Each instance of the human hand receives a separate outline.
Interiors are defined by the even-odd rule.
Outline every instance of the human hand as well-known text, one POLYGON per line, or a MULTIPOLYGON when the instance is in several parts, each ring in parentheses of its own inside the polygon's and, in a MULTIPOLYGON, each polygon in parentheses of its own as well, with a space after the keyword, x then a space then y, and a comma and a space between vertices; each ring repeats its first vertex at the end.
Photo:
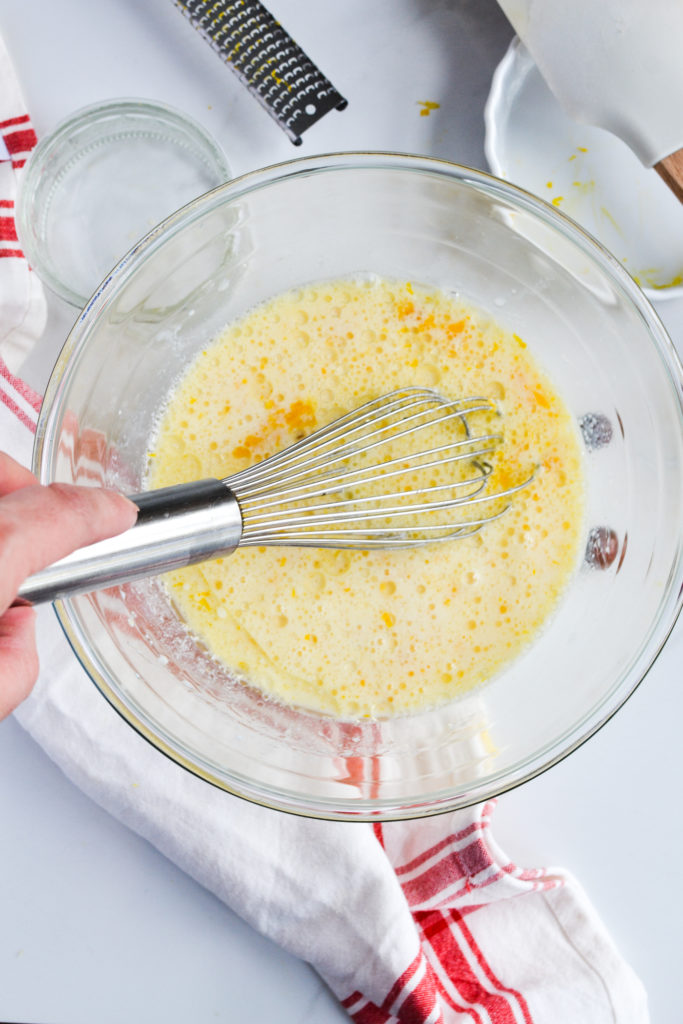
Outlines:
POLYGON ((38 675, 38 659, 35 640, 35 610, 27 605, 11 606, 21 584, 26 577, 78 548, 121 532, 132 526, 137 516, 137 507, 123 496, 107 489, 63 484, 40 485, 32 473, 0 451, 0 720, 10 713, 29 693, 38 675))

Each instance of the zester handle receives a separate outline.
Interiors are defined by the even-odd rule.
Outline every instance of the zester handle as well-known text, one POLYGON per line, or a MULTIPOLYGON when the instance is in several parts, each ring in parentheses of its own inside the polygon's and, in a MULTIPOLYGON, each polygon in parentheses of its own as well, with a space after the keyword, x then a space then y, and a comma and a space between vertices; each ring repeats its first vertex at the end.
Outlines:
POLYGON ((140 510, 136 525, 120 535, 82 548, 27 578, 20 588, 17 603, 42 603, 127 582, 230 553, 238 546, 242 532, 242 516, 234 495, 222 481, 215 478, 156 490, 130 496, 140 510))

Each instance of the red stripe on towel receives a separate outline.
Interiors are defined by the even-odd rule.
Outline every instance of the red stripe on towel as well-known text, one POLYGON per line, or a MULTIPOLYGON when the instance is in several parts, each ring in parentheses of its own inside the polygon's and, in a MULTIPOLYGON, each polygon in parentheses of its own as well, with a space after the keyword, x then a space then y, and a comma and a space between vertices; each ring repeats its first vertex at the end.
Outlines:
POLYGON ((5 128, 19 124, 25 124, 30 122, 29 114, 24 114, 0 121, 0 131, 3 131, 5 128))
POLYGON ((0 216, 0 241, 18 241, 18 238, 14 218, 9 216, 0 216))
POLYGON ((412 988, 409 984, 417 971, 414 971, 403 987, 405 994, 401 992, 394 1000, 392 1004, 392 1012, 402 1024, 423 1024, 428 1020, 434 1024, 442 1024, 443 1018, 434 977, 423 953, 420 952, 417 969, 423 974, 412 988))
POLYGON ((428 848, 408 862, 395 868, 396 874, 399 875, 409 873, 430 859, 442 850, 474 833, 481 831, 481 823, 477 820, 458 832, 450 835, 433 846, 428 848))
POLYGON ((36 430, 36 425, 18 405, 4 391, 0 389, 0 401, 34 434, 36 430))
POLYGON ((387 1024, 391 1019, 391 1015, 382 1010, 373 1003, 369 1002, 359 1010, 350 1014, 352 1020, 357 1024, 387 1024))
POLYGON ((10 154, 23 153, 31 150, 37 144, 37 137, 33 128, 28 128, 22 130, 3 132, 5 143, 10 154))
POLYGON ((31 388, 26 382, 12 373, 0 357, 0 377, 9 383, 17 392, 36 412, 40 411, 42 404, 42 396, 31 388))
POLYGON ((458 928, 477 960, 482 970, 490 982, 499 992, 504 993, 517 1004, 525 1024, 533 1024, 528 1005, 520 991, 504 984, 500 980, 494 973, 463 917, 457 910, 453 909, 450 913, 453 925, 458 928))
POLYGON ((442 981, 444 994, 455 1006, 459 1000, 480 1016, 483 1010, 495 1024, 520 1024, 519 1015, 514 1012, 510 994, 502 990, 496 991, 497 986, 493 983, 488 986, 484 985, 474 969, 451 926, 451 915, 431 912, 429 921, 422 930, 426 941, 431 947, 449 982, 442 981))

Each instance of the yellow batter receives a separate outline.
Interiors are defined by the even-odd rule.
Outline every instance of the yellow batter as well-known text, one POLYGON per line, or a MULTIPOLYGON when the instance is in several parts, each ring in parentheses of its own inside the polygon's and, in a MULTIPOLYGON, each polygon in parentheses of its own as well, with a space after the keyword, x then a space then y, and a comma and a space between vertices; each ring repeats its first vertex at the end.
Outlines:
POLYGON ((406 385, 429 386, 448 396, 488 395, 502 411, 503 448, 494 458, 493 488, 523 480, 538 465, 535 481, 515 497, 511 511, 472 538, 413 550, 363 552, 284 548, 241 549, 228 557, 168 574, 166 583, 179 614, 214 654, 244 679, 283 701, 340 717, 383 716, 439 705, 491 677, 525 647, 550 615, 577 564, 583 525, 583 474, 578 432, 562 400, 518 336, 505 331, 483 313, 447 295, 406 282, 346 280, 308 287, 275 298, 232 325, 195 360, 170 397, 149 456, 148 484, 151 488, 209 476, 223 477, 254 463, 370 398, 406 385))

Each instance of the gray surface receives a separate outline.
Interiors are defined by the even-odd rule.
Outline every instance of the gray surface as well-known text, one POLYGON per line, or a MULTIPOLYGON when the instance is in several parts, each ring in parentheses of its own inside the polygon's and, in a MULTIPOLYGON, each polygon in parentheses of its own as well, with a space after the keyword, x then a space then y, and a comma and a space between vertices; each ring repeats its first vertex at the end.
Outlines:
MULTIPOLYGON (((0 1020, 58 1024, 239 1021, 330 1024, 348 1019, 312 971, 255 933, 142 840, 111 819, 70 784, 12 719, 0 726, 0 1020)), ((298 155, 341 149, 388 149, 426 153, 484 167, 482 108, 494 67, 504 52, 512 32, 492 0, 318 0, 272 0, 269 7, 351 103, 345 112, 328 114, 295 149, 167 0, 101 0, 95 7, 76 0, 0 1, 0 30, 12 53, 38 133, 42 135, 73 110, 103 97, 136 96, 165 100, 200 119, 224 147, 235 173, 298 155), (418 103, 428 99, 442 104, 430 117, 420 116, 418 103)), ((578 875, 621 950, 646 982, 656 1024, 680 1021, 677 973, 683 938, 683 899, 672 872, 683 837, 678 792, 683 634, 680 624, 659 662, 631 701, 600 734, 551 772, 500 799, 493 823, 498 841, 519 864, 560 864, 578 875)), ((50 321, 43 346, 27 366, 33 384, 41 387, 76 312, 50 297, 50 321)), ((662 316, 679 343, 683 337, 683 303, 661 305, 662 316)))

